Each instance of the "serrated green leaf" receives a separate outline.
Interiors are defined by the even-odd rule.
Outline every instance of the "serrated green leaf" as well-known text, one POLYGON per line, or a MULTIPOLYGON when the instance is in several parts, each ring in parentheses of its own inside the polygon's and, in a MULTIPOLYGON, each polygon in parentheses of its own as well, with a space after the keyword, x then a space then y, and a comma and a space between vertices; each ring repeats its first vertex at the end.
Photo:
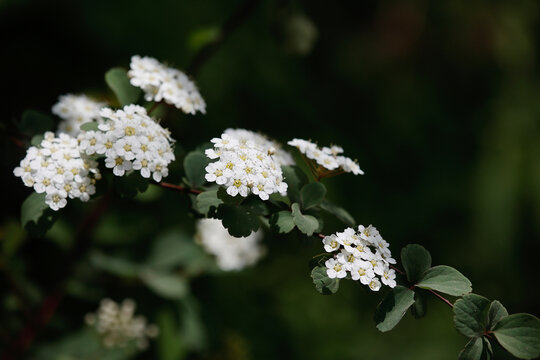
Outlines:
POLYGON ((140 96, 142 92, 139 88, 133 86, 130 82, 126 70, 122 68, 117 67, 109 70, 105 75, 105 80, 110 89, 113 91, 117 98, 119 103, 123 106, 136 103, 140 96))
POLYGON ((296 166, 281 166, 284 180, 288 185, 287 194, 289 198, 296 202, 301 202, 301 196, 300 192, 302 187, 307 184, 308 180, 305 174, 296 166))
POLYGON ((158 295, 164 298, 175 300, 184 298, 188 293, 188 288, 186 280, 177 275, 169 273, 165 273, 149 270, 141 271, 140 277, 143 282, 153 291, 158 295))
POLYGON ((500 320, 508 316, 508 313, 506 309, 499 301, 495 300, 490 304, 490 305, 488 313, 488 327, 487 325, 488 330, 493 330, 493 329, 500 320))
POLYGON ((85 131, 99 131, 98 124, 98 123, 94 121, 90 121, 80 125, 80 130, 85 131))
POLYGON ((414 302, 414 292, 408 288, 398 285, 388 293, 377 307, 374 318, 377 325, 376 327, 382 332, 388 331, 394 328, 414 302))
POLYGON ((212 208, 216 208, 220 205, 225 203, 217 196, 218 190, 210 190, 201 193, 197 195, 195 200, 194 205, 195 210, 204 215, 207 215, 212 208))
POLYGON ((301 213, 299 203, 294 203, 291 208, 292 208, 292 214, 293 220, 295 224, 301 232, 309 236, 313 235, 313 233, 319 228, 319 223, 317 219, 313 216, 309 215, 305 215, 301 213))
POLYGON ((347 225, 351 227, 355 227, 356 223, 354 219, 349 212, 342 208, 326 200, 323 200, 323 201, 320 205, 323 210, 333 215, 338 219, 347 225))
POLYGON ((22 115, 21 120, 18 125, 18 128, 21 133, 27 136, 42 135, 46 132, 54 130, 54 123, 53 119, 49 115, 33 110, 26 110, 22 115))
POLYGON ((483 350, 483 341, 481 337, 474 337, 468 342, 463 350, 459 354, 458 360, 480 360, 482 356, 483 350))
POLYGON ((414 299, 415 299, 414 303, 411 307, 411 312, 413 316, 417 319, 424 317, 427 311, 427 301, 426 297, 425 292, 420 290, 416 290, 415 293, 414 299))
POLYGON ((401 254, 401 258, 404 269, 407 275, 407 279, 412 283, 415 283, 421 279, 424 274, 431 266, 431 255, 425 248, 420 245, 416 244, 409 244, 402 249, 401 254))
POLYGON ((524 313, 513 314, 501 319, 494 328, 493 333, 498 341, 508 352, 517 357, 523 359, 533 359, 540 356, 540 320, 536 317, 530 314, 524 313))
POLYGON ((329 295, 337 292, 339 288, 339 279, 335 278, 332 279, 328 277, 326 267, 318 266, 312 269, 311 275, 317 291, 324 295, 329 295))
POLYGON ((318 206, 323 201, 327 191, 325 186, 319 182, 313 182, 306 185, 302 187, 301 192, 302 209, 309 209, 313 207, 318 206))
POLYGON ((216 216, 222 220, 222 224, 228 231, 231 236, 238 237, 247 237, 253 232, 259 230, 260 222, 257 215, 248 213, 245 209, 238 205, 226 204, 221 204, 216 212, 216 216))
POLYGON ((457 330, 465 336, 469 338, 479 336, 483 336, 487 326, 489 305, 490 305, 489 300, 484 297, 474 294, 469 294, 456 301, 453 308, 454 316, 454 323, 457 330))
POLYGON ((422 278, 416 286, 421 288, 430 289, 454 296, 460 296, 472 291, 471 282, 457 270, 449 266, 444 265, 440 265, 431 268, 425 272, 422 278))
POLYGON ((206 173, 205 169, 211 160, 206 157, 203 153, 196 151, 192 151, 185 156, 183 164, 186 176, 189 181, 193 187, 198 188, 203 185, 206 181, 205 177, 206 173))
POLYGON ((279 211, 281 212, 275 213, 271 216, 270 221, 271 228, 275 231, 279 233, 288 233, 293 230, 295 226, 293 218, 291 212, 287 211, 279 211))

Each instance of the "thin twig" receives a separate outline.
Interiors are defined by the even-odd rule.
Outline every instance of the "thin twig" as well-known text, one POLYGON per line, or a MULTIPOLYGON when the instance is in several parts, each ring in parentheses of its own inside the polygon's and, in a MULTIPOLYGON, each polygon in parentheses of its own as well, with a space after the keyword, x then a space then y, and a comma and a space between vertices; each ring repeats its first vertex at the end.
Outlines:
POLYGON ((449 301, 449 300, 445 298, 441 295, 435 291, 430 289, 426 289, 433 294, 438 298, 444 302, 452 308, 455 306, 449 301))
POLYGON ((260 1, 261 0, 246 0, 225 22, 220 29, 219 34, 214 41, 210 42, 204 46, 196 53, 187 69, 188 73, 192 76, 196 76, 202 66, 218 49, 228 38, 232 32, 242 24, 256 8, 260 1))
POLYGON ((170 183, 162 182, 156 183, 156 185, 157 185, 164 188, 171 189, 184 193, 185 193, 200 194, 202 191, 195 189, 184 187, 179 185, 175 185, 170 183))

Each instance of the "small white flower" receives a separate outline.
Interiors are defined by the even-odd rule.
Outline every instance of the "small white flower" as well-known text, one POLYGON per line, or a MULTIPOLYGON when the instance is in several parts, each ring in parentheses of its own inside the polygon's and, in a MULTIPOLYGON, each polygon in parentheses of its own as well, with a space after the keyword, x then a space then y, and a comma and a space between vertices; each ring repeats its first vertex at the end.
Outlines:
POLYGON ((206 251, 215 256, 218 265, 223 271, 240 270, 256 263, 265 253, 265 249, 261 244, 263 234, 261 230, 254 232, 246 237, 237 238, 230 235, 227 230, 223 226, 220 220, 216 219, 202 219, 197 222, 197 238, 205 249, 206 251))
POLYGON ((276 152, 276 147, 272 146, 273 151, 269 150, 269 141, 257 136, 246 130, 233 130, 229 129, 219 138, 215 138, 211 140, 214 145, 214 149, 209 149, 205 153, 210 159, 218 159, 207 166, 205 178, 208 182, 215 182, 219 185, 223 185, 230 196, 239 196, 246 197, 252 193, 263 200, 268 200, 273 193, 279 193, 285 196, 287 189, 287 185, 284 181, 280 165, 270 152, 276 152))
POLYGON ((327 236, 323 239, 324 249, 328 252, 332 252, 338 250, 340 246, 340 243, 338 242, 336 238, 337 238, 336 235, 332 234, 333 235, 327 236))
POLYGON ((343 264, 336 260, 337 259, 330 258, 332 259, 328 259, 325 263, 326 268, 327 266, 327 276, 330 278, 342 278, 346 277, 346 270, 343 264))
POLYGON ((179 70, 166 66, 155 59, 150 57, 141 57, 136 55, 131 58, 130 70, 128 72, 131 84, 144 90, 146 101, 163 101, 176 107, 187 113, 194 114, 197 112, 206 113, 206 105, 197 88, 194 82, 187 77, 184 73, 179 70))
POLYGON ((385 270, 381 276, 381 279, 382 283, 392 288, 394 288, 396 285, 395 276, 396 278, 395 270, 391 269, 389 270, 385 270))
POLYGON ((343 149, 339 146, 335 146, 319 148, 316 144, 306 140, 296 138, 288 142, 288 144, 295 147, 309 159, 314 160, 319 165, 328 170, 333 171, 339 168, 345 172, 353 173, 355 175, 363 175, 363 172, 355 161, 347 157, 338 154, 342 153, 343 149))
POLYGON ((39 147, 30 147, 27 151, 26 157, 21 161, 19 167, 14 169, 14 175, 21 178, 24 184, 29 187, 33 187, 37 193, 45 193, 45 203, 55 211, 66 206, 68 196, 70 199, 78 198, 82 201, 88 201, 90 196, 95 193, 94 182, 101 178, 97 163, 89 159, 79 146, 78 140, 66 134, 60 134, 56 136, 51 132, 46 132, 39 147), (86 184, 87 191, 81 192, 78 188, 86 184))
POLYGON ((84 95, 78 95, 69 94, 60 96, 59 101, 52 108, 52 112, 63 120, 58 125, 58 133, 64 133, 75 137, 81 133, 80 125, 92 121, 100 122, 101 118, 99 114, 100 109, 107 104, 98 102, 91 99, 84 95))

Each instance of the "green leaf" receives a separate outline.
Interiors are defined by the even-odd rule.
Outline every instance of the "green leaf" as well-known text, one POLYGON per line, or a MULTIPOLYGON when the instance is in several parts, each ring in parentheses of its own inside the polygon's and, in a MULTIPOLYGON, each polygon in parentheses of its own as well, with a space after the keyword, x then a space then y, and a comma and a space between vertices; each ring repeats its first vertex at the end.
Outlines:
POLYGON ((90 256, 90 263, 96 268, 100 269, 117 276, 125 278, 136 278, 138 275, 140 270, 140 266, 136 263, 129 261, 125 259, 111 256, 100 253, 92 253, 90 256))
POLYGON ((80 125, 80 130, 85 131, 99 131, 98 124, 98 123, 94 121, 90 121, 80 125))
POLYGON ((181 326, 182 340, 187 348, 197 351, 203 350, 206 346, 207 340, 207 336, 203 320, 200 313, 201 312, 200 307, 193 296, 188 296, 180 302, 181 310, 181 326))
POLYGON ((205 177, 206 173, 205 167, 209 164, 211 160, 206 157, 203 153, 196 151, 192 151, 186 155, 183 162, 186 176, 189 181, 194 188, 197 188, 203 185, 206 181, 205 177))
POLYGON ((482 356, 483 350, 483 342, 482 337, 474 337, 468 342, 463 350, 459 354, 458 360, 480 360, 482 356))
POLYGON ((53 119, 49 115, 33 110, 26 110, 22 115, 21 121, 19 122, 18 127, 19 131, 23 134, 28 136, 41 135, 46 132, 54 130, 54 123, 53 119))
POLYGON ((523 359, 533 359, 540 356, 540 320, 536 317, 530 314, 524 313, 520 313, 507 316, 499 321, 493 331, 494 334, 499 343, 509 352, 516 357, 523 359))
POLYGON ((377 307, 374 318, 377 324, 377 328, 382 332, 386 332, 394 328, 399 322, 409 308, 414 302, 414 292, 408 288, 398 285, 388 293, 377 307))
POLYGON ((151 269, 167 272, 173 271, 176 267, 181 267, 183 271, 192 274, 215 269, 215 262, 200 246, 196 244, 192 236, 188 235, 179 229, 173 228, 162 233, 153 241, 153 245, 146 263, 151 269))
POLYGON ((224 202, 217 196, 218 190, 210 190, 201 193, 197 195, 195 200, 194 205, 195 210, 204 215, 207 215, 212 208, 216 208, 224 202))
POLYGON ((326 267, 318 266, 312 269, 311 275, 317 291, 323 295, 327 295, 332 294, 337 292, 339 288, 339 279, 335 278, 332 279, 328 277, 326 267))
POLYGON ((150 270, 146 270, 140 273, 141 280, 152 290, 158 295, 164 298, 175 300, 184 298, 188 293, 188 286, 185 279, 181 278, 179 275, 164 273, 150 270))
POLYGON ((249 213, 254 214, 260 216, 265 216, 269 214, 269 211, 266 205, 266 203, 257 196, 249 196, 242 201, 241 206, 249 213))
POLYGON ((271 216, 270 220, 270 224, 273 230, 279 233, 288 233, 294 229, 295 225, 291 212, 287 211, 282 211, 275 213, 271 216))
POLYGON ((141 193, 147 190, 149 183, 149 179, 142 177, 138 171, 133 171, 123 176, 114 176, 114 187, 117 193, 122 197, 129 198, 133 198, 139 193, 141 193))
POLYGON ((431 255, 425 248, 420 245, 416 244, 410 244, 402 249, 401 254, 401 259, 408 279, 411 283, 415 283, 422 279, 423 274, 431 267, 431 255))
POLYGON ((307 184, 308 180, 305 174, 296 166, 281 166, 282 169, 284 180, 288 185, 287 193, 288 197, 294 201, 299 202, 301 201, 301 196, 300 191, 303 185, 307 184))
POLYGON ((31 145, 34 146, 39 147, 44 139, 44 135, 42 134, 37 134, 39 135, 34 135, 31 139, 31 145))
POLYGON ((292 214, 293 220, 295 224, 301 232, 309 236, 313 235, 313 233, 319 228, 319 223, 317 219, 313 216, 309 215, 303 215, 300 210, 300 207, 298 203, 294 203, 292 206, 292 214))
POLYGON ((502 319, 508 316, 508 313, 506 309, 499 301, 495 300, 490 304, 490 305, 488 313, 488 323, 487 321, 488 327, 487 325, 488 330, 493 330, 497 323, 502 319))
POLYGON ((43 193, 39 194, 34 192, 24 200, 21 207, 21 224, 28 232, 34 236, 39 237, 43 236, 53 225, 59 216, 59 211, 52 210, 45 202, 45 194, 43 193))
POLYGON ((449 266, 443 265, 439 265, 431 268, 424 273, 424 275, 420 281, 416 286, 421 288, 430 289, 454 296, 460 296, 472 291, 471 282, 457 270, 449 266))
POLYGON ((481 296, 474 294, 469 294, 456 301, 453 308, 454 316, 454 323, 457 330, 465 336, 470 338, 477 336, 483 336, 487 325, 488 312, 490 303, 489 300, 481 296))
POLYGON ((248 213, 245 209, 240 206, 228 204, 221 204, 217 210, 216 215, 221 220, 223 225, 228 231, 231 236, 238 237, 247 237, 253 232, 259 230, 260 222, 257 215, 248 213))
POLYGON ((327 191, 325 186, 319 182, 314 182, 306 185, 302 187, 301 192, 302 209, 309 209, 318 205, 323 201, 327 191))
POLYGON ((356 222, 349 212, 348 212, 344 209, 336 205, 331 203, 327 200, 323 200, 323 201, 320 205, 323 210, 333 215, 338 219, 347 225, 351 227, 355 227, 356 226, 356 222))
POLYGON ((427 301, 426 296, 424 291, 418 290, 417 290, 414 297, 415 301, 412 307, 411 308, 411 312, 413 316, 417 319, 424 317, 427 311, 427 301))
POLYGON ((130 82, 126 70, 122 68, 117 67, 109 70, 105 75, 105 80, 110 89, 113 91, 117 98, 119 103, 123 106, 136 103, 140 96, 142 92, 139 88, 133 86, 130 82))
POLYGON ((37 224, 40 219, 44 213, 49 207, 45 202, 45 193, 39 194, 35 192, 31 192, 33 193, 27 197, 22 204, 21 209, 21 222, 24 228, 28 224, 26 223, 33 222, 37 224))

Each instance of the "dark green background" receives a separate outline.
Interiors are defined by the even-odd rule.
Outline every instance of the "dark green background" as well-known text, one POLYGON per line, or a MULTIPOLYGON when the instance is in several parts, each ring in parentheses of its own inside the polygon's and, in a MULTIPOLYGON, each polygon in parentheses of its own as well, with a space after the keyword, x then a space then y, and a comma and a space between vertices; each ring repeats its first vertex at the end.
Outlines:
MULTIPOLYGON (((330 197, 349 210, 360 223, 377 225, 396 258, 405 243, 420 243, 431 251, 435 264, 453 265, 471 279, 475 292, 503 302, 510 312, 539 313, 540 294, 538 260, 540 249, 540 172, 539 5, 537 1, 310 1, 286 2, 265 0, 202 67, 196 81, 207 104, 207 114, 167 119, 179 144, 188 151, 231 126, 259 130, 284 142, 294 137, 317 140, 321 145, 340 143, 349 157, 357 158, 366 176, 345 175, 326 181, 330 197), (285 50, 283 24, 291 13, 303 13, 313 20, 319 35, 311 53, 301 57, 285 50)), ((323 248, 316 239, 267 237, 268 255, 256 268, 237 274, 206 276, 193 281, 193 292, 199 300, 209 340, 206 350, 192 354, 193 358, 227 358, 229 346, 237 346, 251 359, 455 359, 466 341, 453 328, 451 311, 443 304, 432 300, 427 318, 418 322, 409 315, 392 333, 380 334, 371 319, 379 296, 346 281, 336 296, 324 297, 314 291, 306 262, 323 248)), ((109 67, 127 66, 133 54, 152 56, 182 69, 187 67, 195 52, 190 40, 196 31, 220 25, 243 2, 221 1, 0 0, 0 87, 2 94, 0 117, 9 134, 26 108, 48 112, 60 94, 85 92, 107 98, 103 74, 109 67)), ((159 231, 190 220, 181 194, 155 202, 116 201, 99 236, 115 239, 97 246, 109 253, 143 253, 159 231)), ((3 265, 23 277, 42 293, 55 281, 56 264, 63 255, 61 241, 25 238, 13 255, 1 257, 3 265)), ((2 165, 3 203, 2 236, 5 240, 17 221, 21 202, 30 192, 11 172, 25 154, 4 137, 2 165)), ((81 327, 83 314, 96 308, 98 301, 67 296, 47 330, 37 338, 37 344, 60 339, 70 330, 81 327)), ((95 287, 118 300, 130 295, 138 301, 140 311, 152 319, 164 302, 147 294, 146 290, 117 284, 104 274, 95 287)), ((66 230, 75 227, 86 207, 73 204, 73 211, 65 215, 66 230)), ((3 317, 8 320, 13 314, 6 291, 3 317)), ((3 328, 4 335, 21 324, 14 320, 3 328)))

